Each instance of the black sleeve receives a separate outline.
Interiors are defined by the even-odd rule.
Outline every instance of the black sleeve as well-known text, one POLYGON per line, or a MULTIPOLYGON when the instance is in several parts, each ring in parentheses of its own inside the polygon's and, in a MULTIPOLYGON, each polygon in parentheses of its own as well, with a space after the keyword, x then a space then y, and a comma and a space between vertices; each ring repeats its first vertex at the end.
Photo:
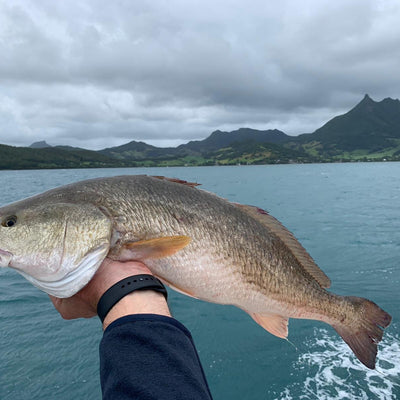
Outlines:
POLYGON ((100 372, 103 400, 126 400, 130 399, 151 400, 188 399, 195 400, 212 399, 210 391, 195 347, 190 333, 182 324, 173 318, 151 314, 135 314, 118 319, 108 326, 104 333, 100 346, 100 372))

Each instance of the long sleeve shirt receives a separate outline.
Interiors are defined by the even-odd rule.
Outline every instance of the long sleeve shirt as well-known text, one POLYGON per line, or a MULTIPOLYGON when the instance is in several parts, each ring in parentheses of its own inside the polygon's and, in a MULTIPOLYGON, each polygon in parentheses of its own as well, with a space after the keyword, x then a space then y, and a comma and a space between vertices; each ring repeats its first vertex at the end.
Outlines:
POLYGON ((212 398, 191 334, 181 323, 170 317, 152 314, 136 314, 123 317, 115 321, 107 327, 100 344, 100 374, 103 400, 126 400, 130 399, 151 400, 187 399, 194 400, 208 400, 212 398))

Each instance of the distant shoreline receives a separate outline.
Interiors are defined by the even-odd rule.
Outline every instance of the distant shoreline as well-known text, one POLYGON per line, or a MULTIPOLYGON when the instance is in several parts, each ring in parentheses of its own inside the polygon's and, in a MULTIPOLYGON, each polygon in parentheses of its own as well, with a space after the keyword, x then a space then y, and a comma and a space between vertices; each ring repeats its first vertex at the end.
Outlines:
POLYGON ((356 164, 367 163, 390 163, 400 162, 400 160, 349 160, 347 161, 329 161, 307 162, 272 163, 256 164, 227 164, 205 165, 173 165, 169 166, 162 165, 140 166, 101 166, 83 167, 79 166, 73 167, 43 167, 39 168, 35 167, 29 168, 0 168, 0 171, 27 171, 58 170, 73 170, 96 169, 114 169, 157 168, 186 168, 209 167, 244 167, 263 166, 286 165, 306 165, 329 164, 347 164, 352 163, 356 164))

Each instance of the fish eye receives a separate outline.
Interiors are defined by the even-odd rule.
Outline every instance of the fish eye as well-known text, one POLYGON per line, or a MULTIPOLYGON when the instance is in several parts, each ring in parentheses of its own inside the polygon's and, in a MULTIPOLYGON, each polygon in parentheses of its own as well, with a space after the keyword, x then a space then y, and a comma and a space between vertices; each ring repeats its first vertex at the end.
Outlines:
POLYGON ((13 215, 6 218, 2 221, 2 226, 6 227, 10 227, 14 226, 17 222, 17 217, 13 215))

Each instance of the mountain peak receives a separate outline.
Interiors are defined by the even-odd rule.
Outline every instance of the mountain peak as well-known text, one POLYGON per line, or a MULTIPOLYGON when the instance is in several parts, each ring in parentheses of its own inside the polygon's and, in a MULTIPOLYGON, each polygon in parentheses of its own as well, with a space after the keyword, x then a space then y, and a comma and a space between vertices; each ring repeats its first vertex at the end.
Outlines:
POLYGON ((393 99, 389 97, 385 98, 380 101, 374 101, 367 93, 361 102, 356 105, 349 113, 353 111, 364 112, 366 111, 371 112, 377 112, 379 113, 386 112, 390 109, 393 109, 393 112, 399 112, 399 108, 400 102, 398 99, 393 99))
POLYGON ((362 100, 359 104, 372 104, 377 103, 367 94, 365 94, 364 98, 362 100))
POLYGON ((361 112, 362 113, 366 111, 370 111, 376 107, 379 103, 380 102, 376 102, 367 94, 365 94, 365 95, 361 101, 352 109, 347 113, 357 112, 361 112))
POLYGON ((43 140, 44 141, 38 141, 33 143, 28 147, 33 148, 39 149, 42 148, 48 148, 52 147, 51 145, 47 144, 47 142, 43 140))
POLYGON ((399 99, 393 99, 389 97, 385 98, 382 101, 382 103, 394 103, 398 104, 400 102, 399 99))

